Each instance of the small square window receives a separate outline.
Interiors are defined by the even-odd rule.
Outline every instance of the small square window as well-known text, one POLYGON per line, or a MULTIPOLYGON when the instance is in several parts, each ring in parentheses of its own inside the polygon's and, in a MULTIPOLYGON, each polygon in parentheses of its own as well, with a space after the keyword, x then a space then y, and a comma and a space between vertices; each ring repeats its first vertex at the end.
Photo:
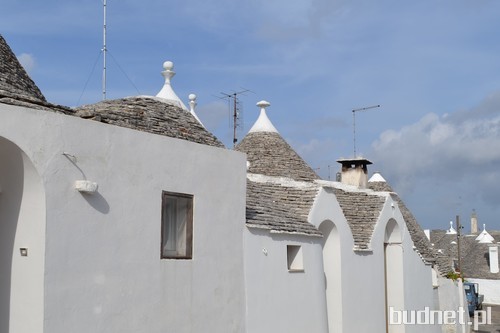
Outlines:
POLYGON ((303 260, 302 247, 298 245, 287 245, 287 256, 288 270, 291 271, 304 271, 303 260))
POLYGON ((191 195, 162 191, 162 222, 161 231, 162 235, 161 240, 161 258, 188 259, 192 259, 192 245, 193 213, 193 196, 191 195))

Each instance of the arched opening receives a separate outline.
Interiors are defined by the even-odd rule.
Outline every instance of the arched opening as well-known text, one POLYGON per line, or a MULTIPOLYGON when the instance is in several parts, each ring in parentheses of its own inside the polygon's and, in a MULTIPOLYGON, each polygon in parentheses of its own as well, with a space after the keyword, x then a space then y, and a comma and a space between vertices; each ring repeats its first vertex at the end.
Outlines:
POLYGON ((341 265, 340 242, 338 231, 335 225, 332 221, 326 220, 320 224, 319 229, 323 234, 323 262, 325 278, 325 289, 327 304, 327 311, 329 332, 342 332, 342 304, 341 271, 341 265))
POLYGON ((22 150, 10 141, 0 137, 0 273, 0 332, 43 332, 43 307, 45 236, 45 196, 42 181, 33 164, 22 150))
POLYGON ((405 331, 405 328, 403 324, 398 324, 390 325, 389 318, 390 311, 403 311, 404 309, 403 261, 403 256, 402 237, 400 228, 398 224, 394 219, 390 219, 387 224, 385 229, 384 246, 385 285, 386 315, 386 331, 389 333, 401 333, 405 331))

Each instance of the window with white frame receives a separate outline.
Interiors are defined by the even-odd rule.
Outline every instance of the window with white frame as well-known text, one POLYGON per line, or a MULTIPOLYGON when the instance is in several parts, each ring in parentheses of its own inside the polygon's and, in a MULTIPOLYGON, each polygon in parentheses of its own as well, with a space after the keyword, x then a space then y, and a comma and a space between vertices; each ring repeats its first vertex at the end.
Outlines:
POLYGON ((164 191, 162 193, 162 222, 161 231, 162 235, 161 240, 161 258, 184 259, 192 259, 193 203, 193 195, 175 193, 164 191))

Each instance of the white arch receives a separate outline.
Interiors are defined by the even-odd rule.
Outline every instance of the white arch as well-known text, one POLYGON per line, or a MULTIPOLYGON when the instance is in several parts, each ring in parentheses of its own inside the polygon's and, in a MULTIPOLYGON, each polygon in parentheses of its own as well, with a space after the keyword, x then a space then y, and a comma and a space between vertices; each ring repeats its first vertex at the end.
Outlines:
POLYGON ((342 332, 342 308, 341 267, 340 238, 337 228, 333 222, 329 220, 325 220, 320 224, 318 229, 323 233, 323 262, 325 277, 325 288, 327 304, 327 310, 329 333, 336 332, 342 332))
POLYGON ((0 332, 8 332, 35 333, 43 331, 43 317, 45 237, 45 194, 42 181, 33 164, 24 152, 12 142, 0 136, 0 268, 0 332))
POLYGON ((384 237, 384 242, 387 243, 401 243, 402 241, 402 234, 398 223, 394 219, 390 219, 387 223, 386 225, 384 237))
POLYGON ((404 311, 404 306, 403 253, 402 234, 401 229, 396 220, 390 219, 386 225, 384 237, 384 252, 385 274, 386 317, 387 332, 392 333, 401 333, 405 331, 404 325, 389 325, 389 309, 391 308, 396 311, 404 311))

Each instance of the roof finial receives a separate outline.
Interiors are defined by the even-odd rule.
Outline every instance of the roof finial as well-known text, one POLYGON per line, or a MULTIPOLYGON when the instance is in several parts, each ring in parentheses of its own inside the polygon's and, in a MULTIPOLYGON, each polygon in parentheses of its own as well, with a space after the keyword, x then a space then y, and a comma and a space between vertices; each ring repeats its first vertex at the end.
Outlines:
POLYGON ((195 112, 195 108, 197 105, 196 98, 198 97, 194 94, 192 93, 187 97, 189 98, 190 112, 201 125, 204 126, 200 119, 198 117, 195 112))
POLYGON ((450 223, 450 229, 447 230, 446 234, 457 234, 457 232, 453 227, 453 221, 448 222, 450 223))
POLYGON ((169 83, 170 85, 170 79, 176 74, 173 70, 173 62, 171 61, 165 61, 163 64, 164 71, 162 73, 166 81, 166 83, 169 83))
POLYGON ((173 70, 173 62, 169 61, 165 61, 163 64, 164 71, 161 72, 161 73, 165 79, 164 85, 160 91, 156 96, 167 100, 173 104, 182 108, 187 111, 188 109, 174 92, 171 86, 171 79, 177 74, 173 70))
POLYGON ((195 108, 197 105, 196 100, 197 96, 196 95, 192 93, 191 95, 190 93, 188 97, 190 101, 189 103, 190 107, 190 112, 193 113, 195 112, 195 108))
POLYGON ((483 231, 474 239, 476 240, 480 243, 491 243, 495 240, 494 239, 486 230, 485 224, 483 224, 483 231))
POLYGON ((264 100, 261 100, 263 101, 259 101, 256 105, 260 108, 260 113, 259 117, 255 123, 250 130, 249 133, 256 132, 273 132, 278 133, 277 129, 275 128, 267 116, 266 112, 266 108, 272 105, 268 102, 264 100))
POLYGON ((374 172, 370 179, 369 178, 368 182, 386 182, 386 181, 383 177, 380 172, 376 171, 377 172, 374 172))

